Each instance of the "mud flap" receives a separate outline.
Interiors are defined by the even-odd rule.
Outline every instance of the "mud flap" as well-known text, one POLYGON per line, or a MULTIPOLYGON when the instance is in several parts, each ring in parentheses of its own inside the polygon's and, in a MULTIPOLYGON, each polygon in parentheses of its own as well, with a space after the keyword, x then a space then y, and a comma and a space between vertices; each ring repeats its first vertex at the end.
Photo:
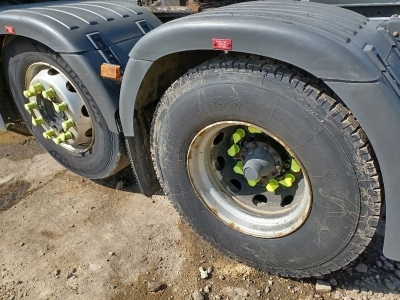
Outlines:
POLYGON ((149 143, 148 139, 145 138, 150 136, 144 132, 146 130, 142 125, 139 118, 138 113, 136 113, 134 119, 134 126, 135 137, 125 137, 126 144, 127 150, 131 163, 134 175, 141 191, 144 195, 149 197, 156 193, 160 189, 160 185, 154 170, 152 163, 150 152, 149 143))

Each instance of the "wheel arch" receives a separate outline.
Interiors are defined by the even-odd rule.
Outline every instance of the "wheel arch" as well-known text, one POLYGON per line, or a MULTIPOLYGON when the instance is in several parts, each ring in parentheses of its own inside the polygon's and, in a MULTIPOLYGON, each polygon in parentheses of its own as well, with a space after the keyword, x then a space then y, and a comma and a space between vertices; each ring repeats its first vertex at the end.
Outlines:
POLYGON ((276 59, 297 67, 322 80, 353 82, 374 82, 380 78, 381 70, 364 49, 365 45, 377 45, 378 51, 387 51, 387 42, 383 41, 383 36, 367 18, 341 8, 309 2, 266 2, 250 2, 233 5, 169 22, 146 34, 131 50, 122 85, 120 104, 122 126, 126 136, 133 136, 132 123, 134 110, 142 100, 139 96, 147 81, 154 76, 154 64, 179 53, 187 53, 207 51, 222 51, 213 45, 213 39, 225 39, 231 42, 231 51, 253 54, 276 59), (332 25, 338 19, 343 23, 332 25))

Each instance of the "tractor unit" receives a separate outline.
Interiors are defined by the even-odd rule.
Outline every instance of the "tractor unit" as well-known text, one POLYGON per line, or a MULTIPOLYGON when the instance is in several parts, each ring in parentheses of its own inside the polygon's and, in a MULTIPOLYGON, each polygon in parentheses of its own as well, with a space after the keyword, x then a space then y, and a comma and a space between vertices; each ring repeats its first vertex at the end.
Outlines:
POLYGON ((400 179, 400 50, 400 3, 394 1, 368 0, 263 1, 155 0, 34 1, 10 0, 0 6, 1 74, 4 88, 0 96, 0 127, 5 131, 18 115, 36 139, 56 161, 78 175, 92 179, 108 178, 130 164, 143 194, 150 196, 162 188, 180 214, 200 236, 224 253, 259 270, 290 277, 306 277, 322 275, 340 269, 356 258, 370 242, 383 212, 387 215, 383 253, 389 258, 400 261, 400 201, 396 195, 400 179))

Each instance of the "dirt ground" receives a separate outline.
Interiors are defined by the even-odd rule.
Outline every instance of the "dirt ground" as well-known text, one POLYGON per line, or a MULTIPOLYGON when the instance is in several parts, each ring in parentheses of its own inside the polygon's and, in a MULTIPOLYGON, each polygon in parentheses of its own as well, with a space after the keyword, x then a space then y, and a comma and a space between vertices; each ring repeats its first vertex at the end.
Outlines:
POLYGON ((33 138, 10 132, 0 133, 0 299, 191 299, 194 290, 200 290, 205 299, 399 299, 400 278, 400 264, 387 260, 381 253, 384 225, 383 221, 372 243, 359 259, 346 268, 321 278, 332 286, 331 293, 316 293, 316 279, 295 280, 273 276, 255 270, 223 256, 195 235, 187 224, 183 223, 163 193, 149 198, 141 195, 128 168, 110 179, 101 181, 92 181, 73 174, 56 163, 38 144, 33 138), (208 279, 200 279, 199 267, 213 267, 208 279), (148 283, 158 282, 160 290, 156 292, 148 292, 148 283), (117 183, 122 180, 125 184, 123 190, 115 190, 117 183), (360 263, 365 264, 366 268, 355 268, 360 263))

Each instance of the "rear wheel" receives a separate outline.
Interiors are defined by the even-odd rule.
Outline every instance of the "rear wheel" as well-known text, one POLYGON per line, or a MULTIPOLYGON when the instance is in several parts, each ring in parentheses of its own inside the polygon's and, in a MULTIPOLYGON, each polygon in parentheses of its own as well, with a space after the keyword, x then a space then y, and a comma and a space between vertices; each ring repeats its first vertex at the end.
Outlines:
POLYGON ((309 76, 275 61, 253 57, 229 56, 214 59, 190 71, 176 82, 165 94, 154 117, 152 136, 154 164, 165 191, 176 208, 201 236, 227 254, 258 269, 287 276, 304 277, 325 274, 340 268, 356 258, 368 244, 375 231, 380 211, 380 185, 371 147, 362 129, 347 108, 326 93, 322 84, 309 76))
POLYGON ((22 38, 17 38, 10 41, 5 48, 4 61, 4 69, 7 81, 16 104, 26 124, 34 136, 41 144, 57 161, 70 170, 85 177, 95 179, 109 177, 129 164, 123 145, 123 138, 119 135, 109 131, 100 110, 81 80, 66 63, 61 56, 43 45, 31 40, 22 38))

